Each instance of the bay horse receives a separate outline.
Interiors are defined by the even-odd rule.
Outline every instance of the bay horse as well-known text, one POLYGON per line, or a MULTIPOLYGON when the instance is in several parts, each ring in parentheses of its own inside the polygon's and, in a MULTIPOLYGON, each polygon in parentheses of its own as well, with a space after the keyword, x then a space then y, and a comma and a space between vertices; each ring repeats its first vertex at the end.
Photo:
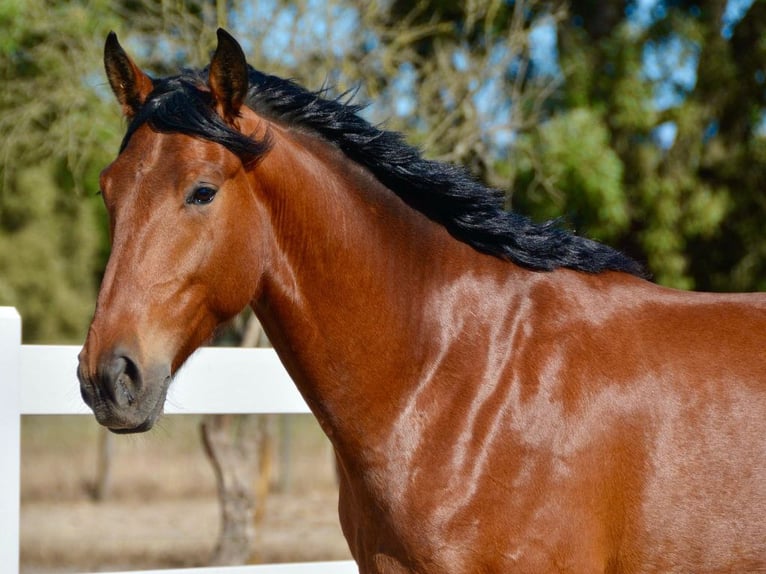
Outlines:
POLYGON ((355 105, 251 69, 237 41, 221 29, 209 67, 155 80, 138 68, 111 32, 105 43, 105 72, 129 125, 117 158, 101 174, 101 191, 109 216, 112 248, 78 369, 82 395, 100 424, 120 433, 146 431, 158 420, 174 372, 222 324, 251 304, 292 378, 335 448, 340 474, 339 512, 342 528, 361 573, 547 573, 766 572, 766 296, 762 294, 704 294, 667 289, 645 280, 641 267, 617 251, 562 229, 556 222, 537 222, 503 209, 501 198, 457 167, 425 159, 399 135, 368 124, 355 105))

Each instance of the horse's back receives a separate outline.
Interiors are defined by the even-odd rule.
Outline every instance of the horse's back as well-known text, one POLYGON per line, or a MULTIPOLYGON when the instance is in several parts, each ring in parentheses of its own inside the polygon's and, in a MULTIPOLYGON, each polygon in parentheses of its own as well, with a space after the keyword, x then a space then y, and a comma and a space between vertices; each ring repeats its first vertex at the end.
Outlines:
POLYGON ((646 397, 648 411, 646 442, 648 457, 642 504, 636 516, 649 564, 662 571, 734 571, 741 572, 766 571, 766 294, 701 294, 658 290, 655 316, 648 320, 646 339, 655 339, 656 353, 648 354, 646 374, 651 380, 646 397))
MULTIPOLYGON (((612 414, 602 415, 616 423, 611 451, 638 457, 627 468, 639 477, 614 476, 606 482, 624 486, 625 491, 616 498, 626 504, 617 564, 623 564, 625 570, 675 572, 766 571, 766 294, 714 294, 679 292, 632 280, 623 285, 607 286, 581 298, 592 297, 593 320, 591 333, 581 333, 577 353, 590 357, 580 368, 601 382, 590 380, 589 405, 613 401, 612 414)), ((589 382, 580 379, 577 384, 587 388, 589 382)))

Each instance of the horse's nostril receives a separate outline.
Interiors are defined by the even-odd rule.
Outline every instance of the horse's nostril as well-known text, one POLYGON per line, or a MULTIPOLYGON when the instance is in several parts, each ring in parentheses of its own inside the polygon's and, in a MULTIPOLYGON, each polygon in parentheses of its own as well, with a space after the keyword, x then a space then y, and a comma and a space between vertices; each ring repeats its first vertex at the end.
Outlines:
POLYGON ((137 390, 141 387, 141 378, 140 371, 136 363, 129 357, 126 356, 122 358, 125 360, 124 374, 132 384, 133 387, 137 390))
POLYGON ((140 389, 141 385, 141 381, 140 370, 134 361, 127 356, 121 355, 113 358, 106 367, 102 378, 103 386, 110 397, 116 405, 124 408, 133 404, 140 389))

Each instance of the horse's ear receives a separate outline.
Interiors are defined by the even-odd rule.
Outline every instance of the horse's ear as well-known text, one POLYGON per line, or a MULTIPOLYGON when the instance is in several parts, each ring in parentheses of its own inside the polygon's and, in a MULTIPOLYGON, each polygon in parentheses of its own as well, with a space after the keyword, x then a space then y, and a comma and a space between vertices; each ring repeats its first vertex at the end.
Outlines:
POLYGON ((238 42, 224 30, 220 28, 217 31, 218 44, 209 67, 209 88, 225 120, 231 124, 236 117, 242 105, 245 100, 248 88, 248 69, 245 56, 238 42))
POLYGON ((150 77, 140 70, 122 48, 114 32, 110 32, 107 37, 104 50, 104 63, 107 77, 113 92, 122 106, 124 115, 130 118, 135 115, 153 89, 153 83, 150 77))

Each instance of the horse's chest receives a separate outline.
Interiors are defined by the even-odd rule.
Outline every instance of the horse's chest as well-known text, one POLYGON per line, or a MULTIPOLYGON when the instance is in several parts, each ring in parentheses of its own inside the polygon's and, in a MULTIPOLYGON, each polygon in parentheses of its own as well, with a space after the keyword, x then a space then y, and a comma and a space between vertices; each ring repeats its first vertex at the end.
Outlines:
POLYGON ((344 533, 362 574, 394 574, 416 572, 424 574, 494 572, 603 572, 605 563, 602 526, 577 512, 563 516, 549 504, 529 502, 526 513, 519 510, 520 501, 491 492, 491 485, 486 485, 484 493, 476 493, 471 497, 463 490, 451 493, 424 490, 399 500, 377 497, 360 490, 359 485, 341 484, 340 511, 344 533))

